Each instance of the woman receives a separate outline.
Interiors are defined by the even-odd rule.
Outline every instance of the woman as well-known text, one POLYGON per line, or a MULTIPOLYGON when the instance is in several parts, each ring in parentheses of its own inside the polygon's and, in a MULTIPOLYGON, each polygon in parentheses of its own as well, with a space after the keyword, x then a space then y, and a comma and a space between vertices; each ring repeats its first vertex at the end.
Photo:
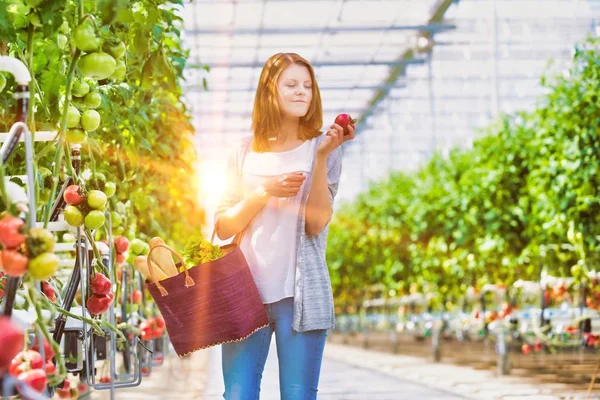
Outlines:
POLYGON ((283 400, 315 399, 327 330, 334 327, 334 312, 331 286, 325 258, 327 227, 332 215, 332 206, 341 173, 341 144, 354 138, 354 130, 351 126, 345 136, 341 126, 334 123, 324 136, 319 130, 323 126, 321 99, 313 69, 309 62, 295 53, 278 53, 268 59, 263 68, 255 98, 252 119, 253 136, 242 139, 229 160, 227 189, 215 216, 217 236, 223 240, 235 235, 246 258, 266 309, 270 324, 242 341, 221 345, 226 399, 259 399, 261 379, 273 332, 276 338, 281 396, 283 400))

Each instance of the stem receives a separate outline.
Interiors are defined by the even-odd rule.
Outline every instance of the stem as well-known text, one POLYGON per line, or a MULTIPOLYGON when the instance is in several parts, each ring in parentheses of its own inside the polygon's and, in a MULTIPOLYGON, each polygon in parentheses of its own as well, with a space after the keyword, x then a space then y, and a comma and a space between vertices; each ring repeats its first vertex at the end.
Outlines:
MULTIPOLYGON (((33 77, 35 76, 33 64, 33 50, 34 34, 35 28, 33 24, 29 22, 28 30, 27 53, 27 63, 30 75, 33 77)), ((34 114, 35 106, 35 85, 30 85, 29 90, 30 94, 29 103, 29 108, 28 123, 30 131, 34 136, 35 132, 35 112, 34 114)), ((32 207, 36 207, 33 204, 32 207)))
POLYGON ((101 256, 96 246, 95 242, 91 233, 88 228, 83 228, 84 231, 92 247, 95 258, 98 260, 96 264, 100 264, 102 270, 101 272, 107 276, 108 276, 108 272, 105 266, 100 262, 101 258, 101 256))
POLYGON ((52 180, 52 187, 48 202, 45 207, 44 211, 44 215, 43 219, 44 223, 43 228, 47 229, 50 217, 50 212, 53 204, 53 200, 56 195, 59 180, 58 178, 60 170, 62 166, 62 148, 59 144, 56 150, 54 159, 53 163, 52 180))
POLYGON ((6 191, 5 182, 5 168, 3 163, 1 159, 0 162, 0 196, 2 200, 5 205, 6 210, 10 210, 10 205, 11 205, 6 191))
POLYGON ((127 339, 124 335, 118 328, 106 321, 100 320, 101 325, 112 331, 116 333, 119 338, 124 341, 127 341, 127 339))
MULTIPOLYGON (((58 144, 54 159, 53 178, 53 182, 51 194, 44 213, 44 228, 47 228, 49 221, 53 201, 56 195, 58 184, 58 176, 62 162, 62 143, 65 142, 65 135, 67 123, 68 109, 70 102, 71 92, 74 72, 79 58, 81 54, 81 50, 76 50, 69 66, 66 85, 65 96, 65 100, 63 107, 62 117, 58 134, 58 144)), ((77 175, 72 175, 74 179, 78 179, 77 175)), ((73 173, 72 166, 70 166, 72 171, 73 173)))
POLYGON ((58 372, 53 378, 49 379, 51 386, 54 386, 63 381, 66 377, 66 370, 65 361, 58 343, 56 343, 50 334, 43 319, 40 303, 34 300, 39 300, 37 294, 40 293, 33 288, 28 286, 27 289, 28 300, 34 305, 37 317, 37 324, 46 339, 51 346, 55 354, 56 362, 58 365, 58 372))
POLYGON ((90 325, 96 332, 102 336, 104 336, 104 332, 101 327, 95 320, 79 315, 73 313, 53 304, 53 307, 60 313, 68 317, 70 317, 86 323, 90 325))

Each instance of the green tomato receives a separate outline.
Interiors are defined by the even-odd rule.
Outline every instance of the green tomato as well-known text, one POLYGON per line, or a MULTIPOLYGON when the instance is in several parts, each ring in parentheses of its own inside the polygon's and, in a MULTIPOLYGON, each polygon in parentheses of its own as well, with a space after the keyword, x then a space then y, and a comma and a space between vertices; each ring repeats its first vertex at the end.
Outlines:
POLYGON ((50 252, 46 252, 41 254, 29 261, 28 268, 28 272, 34 279, 39 280, 46 280, 50 278, 55 274, 58 269, 59 265, 59 260, 55 253, 50 252))
POLYGON ((105 217, 103 211, 97 210, 92 210, 86 215, 84 223, 85 223, 86 228, 93 230, 97 229, 103 226, 105 222, 105 217))
POLYGON ((41 21, 40 17, 38 13, 34 11, 32 11, 29 15, 29 22, 33 25, 37 27, 42 27, 43 25, 41 21))
POLYGON ((125 77, 126 71, 126 66, 124 62, 122 60, 118 60, 117 62, 117 66, 114 73, 112 74, 110 78, 116 80, 121 80, 125 77))
POLYGON ((60 49, 63 50, 67 47, 68 41, 68 39, 66 35, 59 33, 57 36, 57 44, 60 49))
POLYGON ((111 76, 114 72, 116 68, 116 60, 107 53, 95 52, 83 56, 79 61, 79 68, 82 74, 87 77, 99 80, 105 79, 111 76))
POLYGON ((100 115, 97 111, 93 110, 86 110, 81 117, 81 123, 84 130, 88 132, 95 131, 98 127, 100 123, 101 119, 100 115))
POLYGON ((86 142, 88 136, 87 132, 81 129, 68 129, 66 133, 66 139, 69 144, 82 144, 86 142))
POLYGON ((116 59, 119 59, 125 54, 126 50, 126 45, 121 40, 118 44, 110 46, 108 46, 107 51, 110 54, 116 59))
POLYGON ((100 45, 101 41, 96 35, 92 22, 88 18, 76 28, 73 36, 75 44, 77 48, 84 52, 91 52, 97 49, 100 45))
POLYGON ((108 198, 109 198, 113 197, 116 192, 116 184, 113 182, 109 182, 111 181, 107 182, 106 181, 104 188, 104 192, 108 198))
POLYGON ((87 196, 87 204, 93 209, 99 210, 103 210, 106 206, 107 200, 107 196, 104 192, 97 190, 91 190, 87 196))
POLYGON ((38 171, 42 180, 43 184, 44 187, 49 188, 50 188, 52 183, 51 179, 52 175, 53 174, 51 170, 45 167, 41 166, 39 168, 38 166, 38 171))
POLYGON ((31 7, 34 8, 38 6, 43 0, 26 0, 26 4, 31 7))
POLYGON ((70 28, 68 22, 65 20, 64 19, 61 25, 58 29, 59 32, 63 34, 67 34, 70 32, 70 28))
MULTIPOLYGON (((29 22, 28 14, 31 8, 21 2, 17 2, 6 8, 9 20, 11 20, 12 24, 12 28, 16 29, 20 29, 24 28, 28 26, 29 22)), ((25 36, 28 34, 25 32, 25 36)))
POLYGON ((111 217, 111 223, 113 228, 119 227, 120 226, 122 222, 122 218, 120 214, 119 213, 115 211, 111 211, 110 213, 111 217))
POLYGON ((84 81, 80 81, 78 80, 74 82, 72 89, 72 94, 76 97, 82 97, 87 95, 90 89, 89 85, 84 81))
POLYGON ((33 228, 28 231, 25 243, 29 257, 37 257, 37 256, 47 252, 53 252, 55 245, 55 239, 53 234, 49 231, 45 229, 41 228, 33 228))
POLYGON ((93 109, 97 108, 101 103, 102 99, 102 96, 97 92, 92 92, 88 94, 87 94, 84 99, 84 103, 88 108, 93 109))
POLYGON ((130 250, 133 255, 141 255, 144 251, 146 247, 146 243, 138 238, 134 238, 130 243, 130 250))
POLYGON ((81 115, 79 111, 75 106, 69 105, 69 107, 67 113, 67 127, 70 128, 74 128, 78 126, 80 121, 81 115))
POLYGON ((83 214, 81 212, 77 207, 73 206, 67 206, 64 211, 64 218, 65 220, 70 226, 77 227, 81 226, 83 224, 84 220, 83 214))
POLYGON ((2 74, 0 72, 0 93, 5 88, 6 84, 6 77, 2 74))

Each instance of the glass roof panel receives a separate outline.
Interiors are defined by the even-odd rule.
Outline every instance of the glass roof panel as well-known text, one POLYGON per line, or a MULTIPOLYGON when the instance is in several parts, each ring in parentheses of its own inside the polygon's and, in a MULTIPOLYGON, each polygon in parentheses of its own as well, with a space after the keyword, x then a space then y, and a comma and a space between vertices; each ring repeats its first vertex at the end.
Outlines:
POLYGON ((185 93, 197 131, 196 142, 199 158, 223 161, 233 141, 250 133, 251 114, 258 77, 267 58, 278 52, 297 52, 313 63, 321 91, 324 110, 324 130, 328 127, 339 112, 350 112, 353 117, 367 117, 359 127, 357 139, 344 147, 344 169, 339 197, 346 200, 367 187, 369 180, 385 176, 390 169, 413 169, 429 158, 434 150, 446 150, 454 146, 468 146, 478 134, 477 128, 486 126, 496 114, 532 109, 543 90, 539 78, 548 68, 548 60, 555 60, 551 70, 562 73, 575 43, 589 34, 600 35, 600 0, 462 0, 451 5, 437 24, 424 28, 442 2, 434 0, 195 0, 185 5, 185 43, 190 52, 189 64, 207 64, 212 67, 208 73, 199 67, 185 70, 185 93), (411 52, 415 55, 404 67, 398 62, 411 52), (369 104, 379 94, 383 100, 370 109, 369 104), (207 78, 209 91, 202 90, 202 78, 207 78), (399 72, 391 83, 386 83, 394 70, 399 72), (431 30, 431 40, 418 39, 431 30), (430 53, 419 45, 432 45, 430 53))

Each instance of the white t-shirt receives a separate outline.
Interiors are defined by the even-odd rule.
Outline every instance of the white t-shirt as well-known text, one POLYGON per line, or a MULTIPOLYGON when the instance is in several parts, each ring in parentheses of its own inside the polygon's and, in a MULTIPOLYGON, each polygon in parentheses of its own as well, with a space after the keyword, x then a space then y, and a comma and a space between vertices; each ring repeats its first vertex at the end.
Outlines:
MULTIPOLYGON (((294 296, 296 261, 297 254, 296 243, 298 217, 302 188, 295 197, 281 198, 271 197, 263 209, 255 217, 247 227, 243 234, 240 247, 247 261, 264 304, 276 302, 284 298, 294 296)), ((309 173, 311 168, 310 162, 313 139, 304 142, 298 147, 289 151, 256 153, 252 151, 248 152, 243 163, 242 174, 243 197, 249 196, 263 181, 272 176, 295 172, 309 173)))

